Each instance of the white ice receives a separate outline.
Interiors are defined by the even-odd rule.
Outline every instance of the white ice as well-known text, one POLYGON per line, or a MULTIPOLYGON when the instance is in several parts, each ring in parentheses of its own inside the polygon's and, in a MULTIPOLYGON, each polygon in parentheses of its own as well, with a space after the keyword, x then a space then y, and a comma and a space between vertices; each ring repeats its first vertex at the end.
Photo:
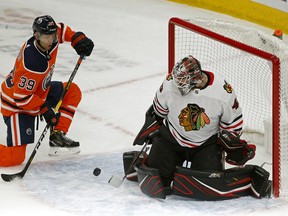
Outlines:
MULTIPOLYGON (((50 14, 58 22, 63 22, 78 31, 82 31, 95 42, 95 48, 93 54, 82 63, 74 80, 79 85, 83 92, 83 98, 68 135, 81 143, 81 151, 80 155, 68 157, 49 157, 47 153, 49 149, 47 136, 44 140, 24 178, 8 183, 0 181, 0 215, 60 215, 83 215, 87 216, 104 215, 194 215, 222 215, 253 215, 257 216, 272 215, 284 215, 287 211, 288 200, 284 198, 258 199, 248 197, 225 201, 213 202, 197 201, 170 195, 166 200, 151 199, 143 194, 136 183, 125 180, 119 188, 115 188, 107 183, 112 174, 123 178, 122 152, 132 150, 140 150, 139 146, 133 147, 132 142, 144 122, 145 112, 152 102, 154 94, 167 73, 167 51, 168 20, 174 16, 183 18, 196 17, 220 19, 234 21, 241 24, 255 27, 270 34, 273 30, 213 12, 178 4, 163 0, 61 0, 0 0, 0 81, 2 82, 12 68, 17 54, 24 41, 32 35, 31 24, 37 15, 50 14), (102 168, 102 173, 96 178, 92 173, 95 167, 102 168)), ((60 47, 53 80, 67 81, 75 65, 78 57, 69 44, 65 44, 60 47)), ((25 164, 10 168, 0 168, 0 173, 13 173, 21 171, 25 164)), ((5 143, 6 129, 3 121, 0 121, 0 143, 5 143)), ((46 124, 42 123, 40 128, 36 135, 37 140, 46 124)), ((35 146, 30 145, 27 154, 27 159, 35 146)), ((260 146, 259 151, 263 155, 260 146)))

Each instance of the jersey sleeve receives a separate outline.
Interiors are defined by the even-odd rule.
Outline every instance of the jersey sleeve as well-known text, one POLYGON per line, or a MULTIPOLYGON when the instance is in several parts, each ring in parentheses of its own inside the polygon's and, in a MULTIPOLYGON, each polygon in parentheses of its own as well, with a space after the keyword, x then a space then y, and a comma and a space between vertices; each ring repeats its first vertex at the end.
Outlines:
POLYGON ((58 26, 59 33, 58 34, 59 43, 70 42, 71 42, 72 38, 75 33, 75 31, 71 29, 72 28, 68 26, 63 23, 59 23, 58 26))
POLYGON ((234 91, 233 91, 227 102, 224 107, 224 111, 220 121, 220 129, 225 130, 239 134, 240 133, 241 133, 243 125, 243 118, 242 109, 240 106, 234 91))
POLYGON ((165 119, 168 114, 169 110, 167 104, 167 100, 166 100, 168 92, 167 91, 167 80, 164 80, 160 87, 157 91, 154 98, 153 103, 153 107, 157 115, 165 119))

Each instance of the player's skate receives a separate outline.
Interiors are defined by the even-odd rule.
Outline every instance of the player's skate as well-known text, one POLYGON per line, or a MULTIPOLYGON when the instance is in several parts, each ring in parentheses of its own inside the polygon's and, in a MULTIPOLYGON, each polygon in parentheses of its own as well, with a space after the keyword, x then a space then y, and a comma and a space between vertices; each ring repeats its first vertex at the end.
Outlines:
POLYGON ((57 130, 53 130, 50 134, 49 143, 50 148, 49 155, 52 156, 75 154, 81 153, 80 152, 80 146, 79 142, 73 140, 65 136, 67 135, 61 131, 57 130))

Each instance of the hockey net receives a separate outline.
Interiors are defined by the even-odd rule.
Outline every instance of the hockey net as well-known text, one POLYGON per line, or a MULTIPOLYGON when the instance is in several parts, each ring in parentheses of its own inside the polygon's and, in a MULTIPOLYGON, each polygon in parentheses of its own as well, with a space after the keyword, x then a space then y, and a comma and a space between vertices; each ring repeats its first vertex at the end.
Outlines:
POLYGON ((240 104, 242 106, 244 119, 244 134, 242 135, 245 139, 258 145, 267 145, 271 147, 271 151, 256 150, 256 157, 249 163, 253 164, 269 166, 264 168, 270 171, 273 184, 273 193, 275 197, 284 196, 288 196, 288 119, 287 115, 288 105, 288 45, 278 38, 252 28, 225 21, 218 20, 196 19, 197 18, 189 19, 171 18, 169 21, 169 61, 168 65, 170 74, 175 63, 189 54, 191 54, 200 61, 203 69, 215 72, 222 74, 235 90, 240 104), (268 132, 266 127, 264 127, 265 123, 270 125, 268 132), (272 136, 264 143, 269 133, 272 136))

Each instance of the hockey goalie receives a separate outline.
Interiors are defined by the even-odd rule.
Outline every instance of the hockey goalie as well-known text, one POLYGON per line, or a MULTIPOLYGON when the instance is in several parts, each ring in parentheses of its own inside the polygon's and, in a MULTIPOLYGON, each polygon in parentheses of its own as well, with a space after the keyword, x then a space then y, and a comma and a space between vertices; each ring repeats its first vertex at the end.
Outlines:
POLYGON ((248 143, 240 137, 243 125, 242 109, 238 101, 234 90, 228 82, 218 74, 214 72, 202 70, 200 62, 190 54, 176 63, 171 74, 167 76, 156 93, 152 104, 147 111, 144 124, 134 141, 133 145, 144 145, 142 151, 130 151, 123 154, 124 171, 128 180, 138 181, 141 191, 148 196, 165 199, 167 195, 177 195, 202 200, 220 200, 236 198, 244 196, 253 196, 257 198, 271 197, 271 182, 269 178, 269 172, 257 165, 246 165, 247 161, 251 160, 255 155, 256 146, 248 143), (225 169, 225 163, 230 164, 231 168, 225 169))

